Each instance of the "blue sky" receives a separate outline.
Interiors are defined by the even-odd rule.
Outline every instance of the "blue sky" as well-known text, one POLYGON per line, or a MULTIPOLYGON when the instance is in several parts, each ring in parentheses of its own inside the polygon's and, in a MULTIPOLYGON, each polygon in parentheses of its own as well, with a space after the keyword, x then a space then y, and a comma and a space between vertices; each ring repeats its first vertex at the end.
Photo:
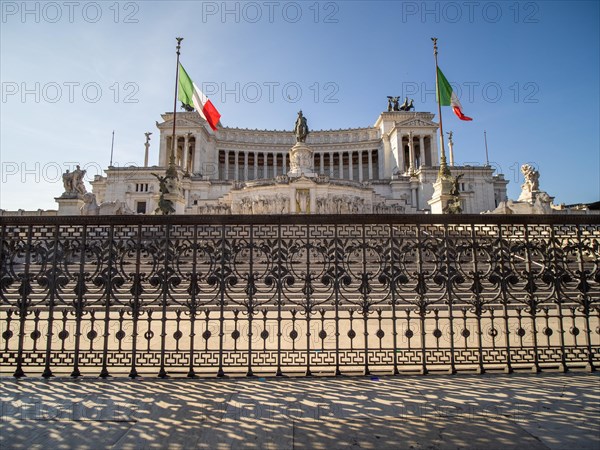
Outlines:
POLYGON ((151 163, 158 159, 158 136, 155 123, 163 112, 172 110, 175 68, 175 36, 183 36, 181 61, 196 84, 202 87, 222 114, 223 125, 247 128, 291 130, 298 110, 303 109, 312 130, 371 126, 386 107, 387 94, 413 97, 417 111, 437 112, 434 95, 434 65, 431 36, 438 37, 440 67, 459 92, 464 112, 475 120, 463 123, 444 107, 444 129, 454 131, 456 162, 476 164, 485 163, 483 132, 487 130, 491 163, 509 179, 509 198, 518 198, 522 177, 518 168, 525 163, 535 164, 541 172, 541 188, 556 197, 555 203, 590 202, 600 200, 600 59, 599 2, 426 2, 416 1, 374 2, 73 2, 1 2, 0 75, 2 86, 0 109, 0 158, 2 163, 0 209, 56 209, 54 198, 63 192, 60 173, 78 163, 88 170, 88 180, 109 166, 111 134, 115 129, 114 165, 143 164, 144 132, 152 130, 151 163))

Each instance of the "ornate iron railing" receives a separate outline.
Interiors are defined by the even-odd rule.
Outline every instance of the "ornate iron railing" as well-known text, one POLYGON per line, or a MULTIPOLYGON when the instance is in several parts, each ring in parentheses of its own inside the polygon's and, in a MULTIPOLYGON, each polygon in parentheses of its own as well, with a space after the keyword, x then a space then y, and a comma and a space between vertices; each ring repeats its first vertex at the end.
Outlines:
POLYGON ((113 374, 206 375, 386 373, 501 369, 505 370, 584 367, 592 371, 600 359, 600 219, 596 216, 367 216, 57 217, 0 218, 0 307, 2 371, 18 377, 41 372, 46 377, 62 373, 108 376, 113 374))

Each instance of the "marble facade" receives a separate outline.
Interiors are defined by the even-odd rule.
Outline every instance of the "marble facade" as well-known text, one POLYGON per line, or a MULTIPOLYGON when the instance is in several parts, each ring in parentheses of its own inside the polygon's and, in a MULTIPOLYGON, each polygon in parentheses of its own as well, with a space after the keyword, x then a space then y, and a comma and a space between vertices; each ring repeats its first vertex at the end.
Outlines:
MULTIPOLYGON (((439 154, 437 140, 438 124, 433 121, 434 115, 426 112, 391 111, 381 113, 372 127, 335 130, 312 130, 304 143, 296 143, 292 131, 258 130, 223 127, 214 132, 196 112, 178 112, 175 142, 172 137, 172 113, 165 113, 156 125, 160 133, 158 165, 151 167, 109 167, 103 176, 98 176, 91 182, 98 204, 106 202, 124 202, 129 210, 139 214, 155 214, 160 194, 158 181, 151 173, 164 174, 168 164, 171 147, 175 143, 175 162, 180 180, 181 193, 177 214, 245 214, 432 213, 428 201, 432 198, 439 165, 439 154)), ((477 213, 495 209, 506 197, 507 180, 488 166, 456 166, 451 168, 454 175, 462 173, 461 193, 465 213, 477 213)))

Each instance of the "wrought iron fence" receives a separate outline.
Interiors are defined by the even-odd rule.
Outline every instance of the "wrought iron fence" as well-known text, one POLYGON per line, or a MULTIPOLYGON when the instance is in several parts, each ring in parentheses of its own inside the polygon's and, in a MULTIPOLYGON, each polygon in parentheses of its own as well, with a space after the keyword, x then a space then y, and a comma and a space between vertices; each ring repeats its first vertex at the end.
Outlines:
POLYGON ((194 376, 373 373, 387 373, 471 370, 476 371, 584 367, 592 371, 600 359, 600 219, 592 216, 274 216, 1 218, 0 278, 1 370, 17 377, 41 372, 44 377, 68 373, 74 376, 127 374, 132 377, 146 374, 194 376))

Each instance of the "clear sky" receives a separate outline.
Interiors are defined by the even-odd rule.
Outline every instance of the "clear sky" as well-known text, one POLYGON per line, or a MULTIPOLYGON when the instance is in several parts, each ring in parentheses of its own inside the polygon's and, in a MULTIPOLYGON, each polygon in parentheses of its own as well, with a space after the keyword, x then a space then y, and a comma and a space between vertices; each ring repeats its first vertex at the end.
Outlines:
POLYGON ((483 132, 487 130, 490 162, 509 179, 508 198, 517 199, 523 179, 518 168, 525 163, 535 164, 541 172, 540 186, 561 203, 590 202, 600 200, 600 93, 600 2, 502 1, 447 2, 396 1, 384 2, 335 1, 181 2, 41 2, 1 1, 0 76, 2 84, 0 142, 2 171, 0 209, 56 209, 54 198, 63 192, 61 172, 78 164, 87 169, 88 181, 110 164, 111 131, 115 130, 114 166, 143 164, 145 131, 152 131, 151 164, 158 161, 158 134, 154 124, 163 112, 172 111, 175 70, 175 36, 183 36, 181 60, 192 79, 205 91, 222 114, 222 124, 231 127, 291 130, 298 110, 303 109, 311 129, 333 129, 371 126, 387 105, 386 95, 413 97, 417 111, 437 112, 434 93, 434 64, 431 37, 438 37, 440 67, 459 94, 465 114, 474 118, 473 122, 460 122, 447 107, 443 110, 445 131, 453 130, 457 163, 483 164, 485 160, 483 132))

